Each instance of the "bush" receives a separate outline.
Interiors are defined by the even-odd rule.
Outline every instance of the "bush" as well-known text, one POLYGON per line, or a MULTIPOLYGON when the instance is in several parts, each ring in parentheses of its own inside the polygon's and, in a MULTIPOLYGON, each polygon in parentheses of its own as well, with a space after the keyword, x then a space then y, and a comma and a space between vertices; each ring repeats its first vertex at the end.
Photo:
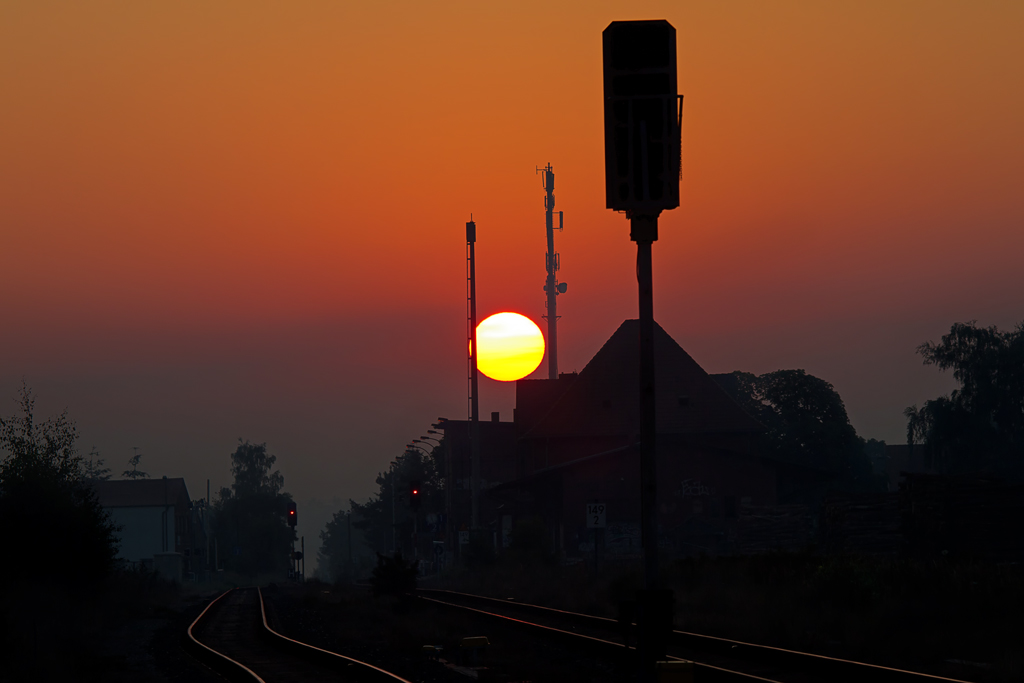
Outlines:
POLYGON ((15 551, 17 556, 0 563, 0 582, 9 583, 27 580, 53 581, 78 587, 98 583, 112 572, 117 549, 116 529, 99 503, 92 488, 83 478, 82 461, 76 450, 77 431, 65 414, 38 424, 33 417, 34 398, 26 386, 21 393, 20 405, 23 415, 0 419, 0 447, 8 453, 0 464, 0 527, 5 530, 7 547, 15 551))
POLYGON ((377 557, 377 566, 373 569, 370 581, 374 596, 378 597, 386 595, 401 595, 414 592, 416 588, 416 580, 418 568, 418 561, 409 562, 404 559, 400 553, 396 553, 390 558, 378 552, 377 557))

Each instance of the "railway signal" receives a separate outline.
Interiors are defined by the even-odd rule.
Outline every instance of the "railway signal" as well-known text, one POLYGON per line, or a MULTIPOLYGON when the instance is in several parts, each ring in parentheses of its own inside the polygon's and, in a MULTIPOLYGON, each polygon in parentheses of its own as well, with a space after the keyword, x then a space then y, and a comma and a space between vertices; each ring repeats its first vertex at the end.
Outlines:
POLYGON ((287 521, 290 527, 294 529, 297 523, 297 512, 296 503, 293 501, 289 501, 287 505, 287 521))
POLYGON ((663 20, 649 21, 615 21, 603 33, 604 61, 606 196, 606 207, 631 214, 655 217, 662 211, 679 207, 680 137, 681 111, 677 92, 676 37, 674 26, 663 20))
POLYGON ((409 504, 411 509, 415 510, 419 509, 422 498, 422 489, 419 481, 412 481, 409 485, 409 504))
POLYGON ((639 342, 640 427, 641 537, 644 554, 645 590, 638 591, 638 613, 640 681, 647 683, 656 679, 656 661, 664 657, 666 641, 672 629, 672 592, 658 587, 656 503, 657 489, 655 455, 656 449, 654 327, 653 304, 652 245, 658 238, 658 217, 662 211, 678 208, 681 158, 681 100, 677 87, 676 31, 668 21, 613 21, 603 32, 606 208, 625 212, 630 222, 630 239, 637 243, 637 271, 640 337, 639 342))

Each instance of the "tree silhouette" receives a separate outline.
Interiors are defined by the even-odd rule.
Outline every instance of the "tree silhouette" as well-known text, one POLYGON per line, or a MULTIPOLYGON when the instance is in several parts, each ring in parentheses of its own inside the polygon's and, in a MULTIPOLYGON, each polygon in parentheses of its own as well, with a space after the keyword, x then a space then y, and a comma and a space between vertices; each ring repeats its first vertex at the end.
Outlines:
POLYGON ((142 454, 138 452, 138 447, 133 447, 134 455, 128 462, 132 469, 123 472, 122 477, 133 480, 148 478, 149 475, 146 472, 138 470, 138 466, 142 456, 142 454))
POLYGON ((949 333, 938 343, 927 342, 916 349, 926 365, 935 365, 941 370, 951 370, 960 387, 947 395, 925 402, 919 410, 916 405, 906 409, 908 446, 922 445, 927 462, 938 471, 946 473, 989 471, 1018 479, 1024 478, 1024 321, 1010 331, 1000 331, 996 327, 980 328, 972 321, 952 325, 949 333))
POLYGON ((321 545, 318 551, 318 573, 332 582, 338 580, 353 569, 348 561, 352 540, 349 536, 351 529, 351 510, 339 510, 333 514, 332 518, 319 533, 321 545))
POLYGON ((257 444, 239 438, 239 445, 231 456, 234 484, 229 488, 221 488, 217 502, 213 506, 213 527, 226 568, 253 577, 263 573, 282 574, 287 569, 295 532, 287 523, 287 506, 292 497, 282 491, 284 480, 279 471, 272 469, 277 457, 269 454, 265 443, 257 444))
POLYGON ((266 444, 255 444, 239 439, 240 444, 231 457, 232 461, 232 473, 234 480, 232 487, 233 494, 238 497, 258 495, 276 496, 283 487, 283 477, 278 470, 270 471, 276 461, 276 457, 267 453, 266 444))
POLYGON ((350 500, 350 508, 356 515, 353 525, 364 533, 367 543, 379 552, 387 552, 391 550, 394 535, 398 536, 400 548, 412 532, 414 511, 410 510, 406 493, 408 482, 417 481, 422 485, 422 505, 419 514, 436 513, 444 510, 444 482, 441 476, 444 466, 442 459, 445 449, 442 441, 441 445, 433 449, 432 455, 428 456, 416 448, 409 448, 394 460, 393 467, 377 475, 376 482, 379 488, 376 496, 361 504, 350 500))
POLYGON ((92 449, 89 453, 87 459, 83 459, 81 466, 83 478, 87 481, 91 482, 100 481, 105 481, 111 479, 111 469, 105 466, 105 460, 99 457, 99 452, 94 445, 92 449))
POLYGON ((882 476, 874 474, 866 449, 873 451, 884 445, 880 442, 868 444, 858 436, 848 417, 843 401, 830 383, 800 369, 775 371, 756 376, 750 373, 734 372, 721 384, 747 412, 766 428, 763 445, 766 454, 783 461, 831 472, 838 476, 834 487, 846 490, 885 490, 882 476))
POLYGON ((31 562, 21 560, 0 562, 0 585, 19 585, 19 581, 55 582, 62 585, 83 585, 94 584, 109 574, 113 567, 117 548, 116 529, 83 476, 82 461, 76 450, 77 430, 65 411, 56 417, 37 423, 34 414, 35 399, 28 387, 23 385, 18 402, 20 414, 7 418, 0 417, 0 448, 8 454, 0 462, 0 528, 4 529, 4 543, 22 558, 31 558, 31 562), (67 572, 68 557, 74 558, 75 572, 67 572))

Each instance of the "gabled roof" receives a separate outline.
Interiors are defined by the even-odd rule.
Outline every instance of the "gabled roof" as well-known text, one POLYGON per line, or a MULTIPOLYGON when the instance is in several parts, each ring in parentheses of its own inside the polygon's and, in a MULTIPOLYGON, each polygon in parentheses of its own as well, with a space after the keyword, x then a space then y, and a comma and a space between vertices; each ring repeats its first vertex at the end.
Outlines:
MULTIPOLYGON (((639 321, 626 319, 544 415, 521 437, 526 439, 568 436, 630 436, 639 432, 639 321)), ((656 322, 654 332, 656 421, 658 434, 738 433, 762 431, 763 427, 746 413, 656 322)))
POLYGON ((162 478, 160 479, 115 480, 99 481, 92 484, 101 506, 107 508, 122 507, 174 506, 182 496, 187 504, 189 501, 188 492, 183 478, 162 478))

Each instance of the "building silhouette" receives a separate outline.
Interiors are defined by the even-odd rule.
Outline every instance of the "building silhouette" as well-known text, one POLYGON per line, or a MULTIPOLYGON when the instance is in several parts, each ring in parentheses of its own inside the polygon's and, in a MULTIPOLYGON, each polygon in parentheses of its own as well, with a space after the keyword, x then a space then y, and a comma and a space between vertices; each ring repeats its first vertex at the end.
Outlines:
MULTIPOLYGON (((510 529, 520 520, 541 518, 552 548, 563 558, 600 553, 625 556, 639 553, 640 493, 638 452, 639 430, 639 321, 626 320, 579 373, 561 373, 557 379, 518 380, 513 422, 481 423, 481 524, 499 548, 508 542, 510 529), (586 526, 586 505, 594 503, 605 505, 605 527, 598 532, 586 526)), ((743 410, 716 381, 659 326, 655 325, 658 503, 658 541, 669 555, 734 552, 744 544, 744 529, 759 510, 773 510, 771 529, 787 528, 778 538, 780 545, 806 544, 808 515, 800 515, 795 529, 788 528, 778 507, 796 492, 819 485, 829 475, 766 457, 759 451, 763 427, 743 410)), ((450 530, 467 529, 466 496, 470 450, 466 422, 448 421, 444 425, 449 457, 450 530)))
POLYGON ((110 515, 113 522, 119 529, 120 546, 117 557, 135 567, 159 572, 166 578, 180 582, 185 578, 195 579, 206 567, 206 536, 203 516, 205 509, 193 505, 183 478, 164 478, 158 479, 114 480, 97 481, 92 484, 101 505, 110 515))

